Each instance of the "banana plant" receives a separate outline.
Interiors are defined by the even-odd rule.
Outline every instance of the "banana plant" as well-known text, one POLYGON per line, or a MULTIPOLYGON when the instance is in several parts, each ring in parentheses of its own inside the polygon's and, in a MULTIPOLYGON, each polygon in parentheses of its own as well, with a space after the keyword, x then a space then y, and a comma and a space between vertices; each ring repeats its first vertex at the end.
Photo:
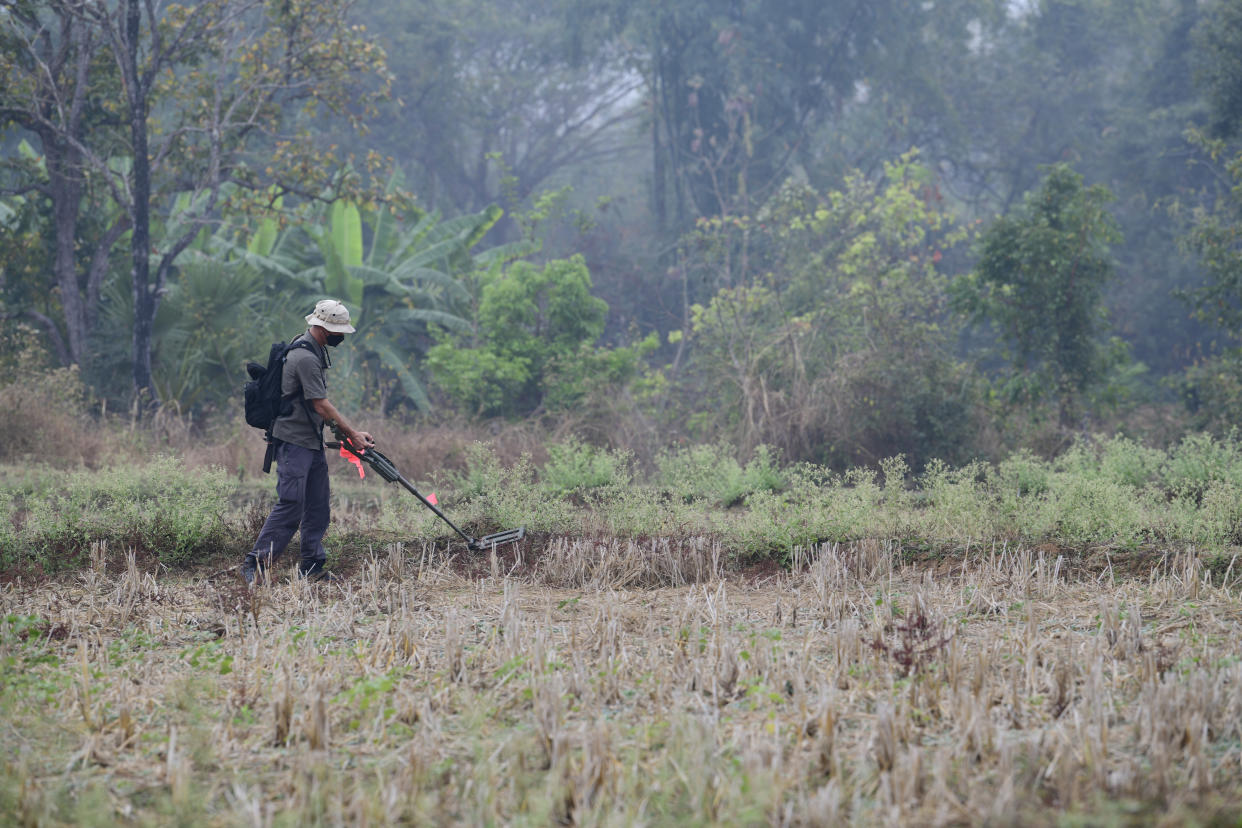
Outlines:
MULTIPOLYGON (((225 237, 217 241, 240 264, 256 267, 269 276, 282 304, 310 307, 316 299, 328 296, 342 300, 350 308, 357 331, 348 347, 336 355, 333 395, 357 403, 386 376, 394 377, 401 396, 423 411, 431 404, 415 364, 427 346, 427 329, 432 325, 459 332, 471 328, 473 300, 461 277, 481 266, 472 250, 502 215, 499 207, 446 220, 437 212, 424 212, 407 204, 404 218, 387 205, 367 209, 344 200, 320 207, 282 232, 271 218, 259 223, 244 243, 225 237)), ((399 187, 399 178, 390 182, 390 192, 399 187)))
POLYGON ((354 363, 364 362, 378 371, 389 371, 397 378, 403 395, 422 411, 431 408, 424 386, 415 372, 415 355, 421 351, 429 324, 460 331, 470 328, 469 295, 456 274, 474 267, 470 251, 502 214, 499 207, 445 221, 436 213, 421 214, 412 227, 400 232, 387 206, 369 214, 370 244, 364 246, 362 214, 352 205, 338 203, 333 208, 329 233, 320 236, 318 242, 324 251, 325 293, 340 295, 357 311, 355 345, 344 357, 354 363))
MULTIPOLYGON (((363 207, 343 200, 295 211, 284 227, 272 216, 204 229, 181 257, 156 320, 153 374, 161 399, 177 402, 185 409, 223 402, 236 388, 236 371, 245 359, 261 358, 272 339, 290 337, 314 301, 331 295, 350 306, 358 332, 336 357, 332 396, 356 405, 382 386, 394 388, 398 398, 426 411, 431 405, 418 371, 418 361, 430 344, 429 330, 434 327, 460 332, 471 328, 476 302, 466 277, 529 251, 510 245, 476 254, 474 249, 502 214, 498 207, 450 219, 406 205, 400 211, 389 206, 363 207)), ((105 310, 109 330, 126 330, 131 301, 119 282, 106 291, 105 310)), ((194 214, 191 194, 181 194, 161 231, 180 230, 181 216, 194 214)), ((390 194, 399 190, 400 179, 390 181, 390 194)), ((119 350, 112 356, 119 365, 126 356, 119 350)), ((276 213, 284 206, 276 199, 276 213)))

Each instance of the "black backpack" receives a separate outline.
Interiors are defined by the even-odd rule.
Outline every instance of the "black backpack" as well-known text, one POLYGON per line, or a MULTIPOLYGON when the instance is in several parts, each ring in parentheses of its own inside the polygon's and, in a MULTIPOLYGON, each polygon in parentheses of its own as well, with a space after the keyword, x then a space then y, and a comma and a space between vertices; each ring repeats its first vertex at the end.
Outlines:
POLYGON ((266 366, 253 362, 247 362, 246 369, 251 379, 244 384, 244 405, 246 422, 253 427, 264 430, 268 448, 265 458, 263 470, 269 473, 274 446, 272 431, 276 418, 292 412, 292 401, 298 394, 282 396, 283 368, 289 351, 300 348, 314 351, 312 343, 304 339, 298 339, 289 344, 278 342, 272 344, 266 366))

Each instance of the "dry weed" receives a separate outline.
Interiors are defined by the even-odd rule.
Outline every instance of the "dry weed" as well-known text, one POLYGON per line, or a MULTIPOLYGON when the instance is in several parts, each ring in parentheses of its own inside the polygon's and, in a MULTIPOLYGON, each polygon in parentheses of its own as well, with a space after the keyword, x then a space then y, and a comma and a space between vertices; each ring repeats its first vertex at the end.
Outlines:
POLYGON ((893 549, 874 542, 806 549, 795 571, 754 579, 726 573, 709 542, 553 541, 515 575, 503 566, 468 579, 443 548, 393 545, 375 554, 346 583, 310 585, 279 574, 252 594, 229 582, 154 577, 129 556, 119 572, 105 568, 102 550, 77 577, 39 584, 10 583, 0 591, 4 770, 0 802, 16 818, 269 824, 277 818, 298 823, 568 823, 877 824, 1053 823, 1073 813, 1089 821, 1166 821, 1242 814, 1242 610, 1237 593, 1211 583, 1193 559, 1174 556, 1143 578, 1077 571, 1038 550, 1003 547, 930 571, 897 565, 893 549))

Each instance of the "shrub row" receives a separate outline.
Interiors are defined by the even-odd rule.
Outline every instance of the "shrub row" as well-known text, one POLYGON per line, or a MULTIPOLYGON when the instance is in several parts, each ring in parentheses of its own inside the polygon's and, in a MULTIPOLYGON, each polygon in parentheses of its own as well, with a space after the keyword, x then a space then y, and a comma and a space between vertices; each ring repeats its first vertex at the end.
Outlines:
MULTIPOLYGON (((809 543, 882 537, 945 548, 1007 540, 1082 548, 1133 549, 1143 545, 1192 546, 1215 552, 1242 542, 1242 448, 1236 439, 1192 436, 1165 452, 1122 438, 1086 440, 1051 462, 1020 451, 997 465, 977 463, 955 468, 936 462, 914 476, 900 457, 884 461, 878 470, 858 469, 839 475, 812 464, 781 466, 769 450, 740 464, 725 445, 694 446, 667 452, 641 481, 629 454, 602 450, 574 440, 548 447, 548 462, 539 468, 527 457, 505 466, 484 443, 470 449, 466 470, 442 496, 451 515, 476 532, 525 524, 533 532, 616 535, 629 537, 715 535, 742 556, 783 556, 809 543)), ((143 464, 100 471, 10 470, 0 493, 0 554, 5 567, 28 560, 50 570, 82 564, 93 542, 106 540, 112 548, 140 550, 173 567, 249 541, 228 518, 234 485, 222 470, 189 470, 177 459, 162 457, 143 464)), ((378 505, 355 528, 411 538, 436 538, 447 529, 413 498, 387 486, 374 491, 378 505)))
POLYGON ((746 465, 738 462, 726 446, 694 446, 660 456, 650 480, 637 482, 627 454, 604 451, 573 441, 549 449, 549 462, 538 473, 525 461, 503 469, 483 446, 476 447, 457 493, 461 504, 479 524, 526 524, 530 529, 553 532, 598 531, 624 535, 710 533, 724 537, 732 548, 748 555, 786 555, 797 545, 873 537, 908 539, 943 547, 1002 540, 1057 544, 1066 547, 1131 549, 1148 544, 1194 546, 1215 551, 1242 542, 1242 448, 1237 439, 1194 435, 1166 451, 1147 447, 1124 437, 1084 440, 1053 461, 1020 451, 999 464, 973 463, 957 469, 935 462, 914 476, 900 457, 883 461, 878 470, 855 469, 841 475, 808 463, 781 467, 770 451, 760 450, 746 465), (589 508, 575 508, 565 499, 569 494, 589 508))
POLYGON ((184 565, 199 556, 209 554, 227 543, 225 519, 234 485, 222 470, 187 469, 181 461, 164 456, 136 464, 96 471, 62 471, 44 468, 9 471, 0 495, 0 555, 5 567, 32 561, 48 571, 82 565, 93 542, 106 542, 112 550, 132 550, 153 556, 168 566, 184 565))

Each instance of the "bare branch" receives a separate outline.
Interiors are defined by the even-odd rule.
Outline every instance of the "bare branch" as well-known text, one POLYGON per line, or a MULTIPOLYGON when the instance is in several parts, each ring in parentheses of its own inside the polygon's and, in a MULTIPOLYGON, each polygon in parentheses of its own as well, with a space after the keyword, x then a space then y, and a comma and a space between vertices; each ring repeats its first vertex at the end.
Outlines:
MULTIPOLYGON (((29 308, 23 313, 42 327, 55 350, 61 365, 66 367, 72 364, 71 356, 60 331, 54 322, 48 316, 29 308)), ((10 313, 5 316, 12 316, 10 313)))
POLYGON ((111 251, 120 238, 130 227, 129 214, 123 213, 102 236, 96 246, 91 262, 87 271, 86 301, 86 317, 88 330, 93 329, 96 322, 102 281, 110 261, 111 251))
POLYGON ((48 192, 46 186, 38 182, 30 182, 24 185, 15 187, 0 187, 0 195, 9 196, 22 196, 32 192, 38 192, 46 194, 48 192))

